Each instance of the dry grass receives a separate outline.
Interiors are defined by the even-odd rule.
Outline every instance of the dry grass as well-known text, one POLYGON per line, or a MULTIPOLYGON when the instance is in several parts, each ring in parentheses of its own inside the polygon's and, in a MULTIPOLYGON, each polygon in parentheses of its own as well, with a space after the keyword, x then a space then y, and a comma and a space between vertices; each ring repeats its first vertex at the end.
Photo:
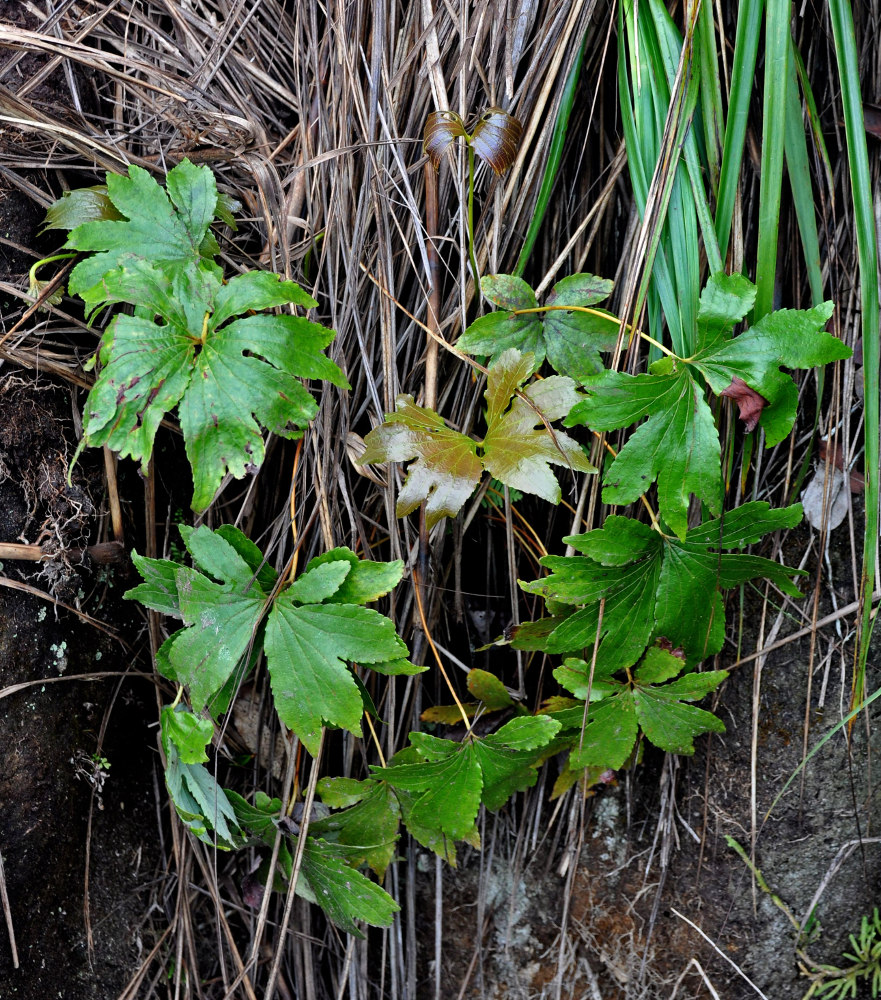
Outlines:
MULTIPOLYGON (((614 10, 593 0, 330 3, 223 0, 59 0, 19 5, 28 22, 0 25, 0 176, 45 208, 65 187, 99 182, 103 172, 135 163, 161 174, 184 157, 211 164, 221 186, 244 205, 241 229, 222 246, 228 267, 261 265, 304 283, 319 302, 319 317, 338 332, 330 353, 348 375, 352 391, 323 390, 320 415, 306 436, 296 468, 292 445, 276 440, 255 479, 230 483, 206 515, 208 524, 236 521, 283 567, 294 550, 288 504, 293 487, 302 559, 340 543, 381 558, 403 558, 412 571, 419 554, 418 520, 393 517, 401 470, 390 469, 386 485, 359 474, 348 452, 404 391, 429 401, 434 397, 429 312, 432 251, 440 258, 436 294, 439 335, 452 342, 476 307, 464 265, 463 160, 443 165, 438 177, 438 230, 428 240, 421 134, 428 111, 449 108, 465 114, 498 104, 524 122, 520 157, 504 178, 478 174, 477 258, 488 273, 511 270, 532 216, 562 87, 582 40, 587 39, 583 82, 555 195, 529 270, 535 286, 580 269, 638 283, 631 264, 637 230, 616 109, 614 10)), ((160 828, 163 863, 153 902, 154 943, 123 999, 155 997, 262 998, 272 966, 279 998, 468 997, 470 971, 460 984, 425 976, 430 958, 442 966, 449 942, 425 929, 443 926, 444 895, 437 894, 434 913, 417 911, 415 858, 393 865, 386 886, 404 905, 396 926, 363 942, 344 938, 298 901, 290 931, 280 939, 283 900, 272 902, 263 921, 241 901, 239 886, 247 863, 214 855, 164 820, 160 828)), ((499 625, 511 618, 517 579, 537 573, 532 553, 580 523, 590 527, 603 517, 595 480, 563 484, 570 510, 528 508, 529 528, 501 504, 488 514, 475 504, 471 530, 434 531, 430 547, 429 623, 438 643, 463 655, 469 612, 490 609, 499 625)), ((21 302, 20 314, 6 316, 0 351, 5 359, 86 386, 89 378, 80 365, 96 341, 69 301, 41 316, 32 310, 22 288, 3 287, 21 302)), ((828 134, 833 188, 818 178, 826 286, 839 303, 837 334, 852 342, 857 327, 854 252, 843 180, 842 136, 828 134)), ((568 828, 536 792, 486 845, 498 863, 515 866, 541 845, 570 855, 582 844, 584 808, 567 798, 568 828)), ((858 590, 859 528, 849 516, 853 575, 831 583, 818 574, 810 601, 763 614, 759 644, 775 642, 786 617, 818 636, 817 620, 850 601, 858 590)), ((382 738, 386 757, 400 748, 423 707, 448 697, 432 683, 405 678, 384 683, 372 692, 386 725, 382 738)), ((746 490, 779 506, 791 498, 812 433, 807 424, 802 435, 757 459, 746 490)), ((437 361, 437 407, 452 424, 468 431, 479 416, 483 386, 454 356, 442 351, 437 361)), ((860 427, 853 396, 856 368, 849 362, 832 375, 817 418, 821 438, 837 428, 846 456, 857 455, 860 427)), ((804 25, 804 52, 822 109, 835 102, 826 34, 804 25)), ((410 589, 403 586, 390 609, 420 663, 427 653, 410 589)), ((174 539, 164 501, 148 490, 146 552, 161 554, 174 539)), ((805 278, 793 252, 780 287, 787 304, 808 305, 805 278)), ((743 244, 756 240, 750 202, 759 167, 755 157, 744 164, 743 244)), ((332 764, 362 774, 362 748, 334 733, 332 764)), ((564 925, 554 963, 572 978, 577 940, 564 925)), ((803 555, 810 567, 820 566, 828 539, 821 533, 803 555)), ((878 48, 866 45, 866 80, 881 81, 878 48)), ((281 790, 269 768, 255 767, 252 787, 281 790)), ((797 246, 794 220, 787 212, 780 228, 785 246, 797 246)), ((672 818, 665 815, 659 863, 666 867, 672 818)), ((541 696, 540 663, 529 672, 529 697, 541 696)), ((826 628, 833 656, 846 656, 845 645, 826 628)), ((761 657, 756 664, 756 732, 761 683, 761 657)), ((877 26, 876 4, 861 14, 877 26)), ((268 701, 261 681, 254 699, 268 701)))

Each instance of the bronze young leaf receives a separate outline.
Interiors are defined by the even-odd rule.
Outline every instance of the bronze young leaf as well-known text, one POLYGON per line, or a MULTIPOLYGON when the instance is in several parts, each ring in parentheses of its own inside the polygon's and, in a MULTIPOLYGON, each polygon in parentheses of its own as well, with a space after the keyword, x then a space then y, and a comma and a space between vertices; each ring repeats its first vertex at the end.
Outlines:
POLYGON ((494 106, 483 113, 475 126, 471 140, 471 144, 476 154, 484 160, 496 174, 500 175, 508 169, 514 161, 523 131, 522 125, 518 119, 494 106))
POLYGON ((461 117, 453 111, 434 111, 427 117, 424 133, 424 152, 437 170, 444 154, 456 138, 461 137, 470 148, 498 174, 504 173, 513 163, 523 130, 519 120, 499 108, 494 107, 485 111, 479 116, 472 133, 468 133, 461 117))
POLYGON ((424 152, 429 158, 435 169, 439 169, 442 156, 457 137, 462 137, 470 144, 470 139, 460 116, 453 111, 437 111, 429 114, 425 124, 424 137, 424 152))

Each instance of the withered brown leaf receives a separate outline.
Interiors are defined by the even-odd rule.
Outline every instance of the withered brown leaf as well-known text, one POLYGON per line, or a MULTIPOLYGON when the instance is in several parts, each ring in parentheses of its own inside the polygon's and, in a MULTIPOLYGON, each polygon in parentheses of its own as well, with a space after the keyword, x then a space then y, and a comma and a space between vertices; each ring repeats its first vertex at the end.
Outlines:
POLYGON ((737 404, 740 418, 744 421, 746 430, 750 432, 754 430, 758 423, 763 409, 767 404, 767 400, 751 388, 741 379, 735 376, 729 386, 721 392, 721 396, 733 399, 737 404))

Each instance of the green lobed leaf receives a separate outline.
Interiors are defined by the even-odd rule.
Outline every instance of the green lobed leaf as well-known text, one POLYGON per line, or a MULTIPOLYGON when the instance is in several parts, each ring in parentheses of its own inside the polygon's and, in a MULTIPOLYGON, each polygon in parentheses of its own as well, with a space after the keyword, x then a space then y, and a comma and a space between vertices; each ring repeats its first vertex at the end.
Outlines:
POLYGON ((180 759, 183 764, 198 764, 208 761, 207 746, 213 737, 214 727, 210 719, 201 718, 181 707, 164 706, 161 713, 161 729, 163 744, 167 741, 173 742, 177 750, 180 759))
POLYGON ((717 514, 721 508, 721 448, 712 413, 704 398, 703 391, 685 365, 678 363, 678 367, 666 374, 627 375, 610 371, 585 381, 590 395, 575 407, 564 422, 566 426, 583 423, 595 430, 610 430, 626 426, 643 416, 650 417, 634 431, 604 474, 602 498, 605 503, 624 505, 638 499, 656 480, 660 513, 678 536, 684 537, 687 526, 687 511, 692 493, 704 500, 712 513, 717 514))
POLYGON ((71 273, 69 284, 70 291, 83 297, 90 312, 104 300, 103 290, 97 287, 104 276, 118 266, 121 256, 135 254, 162 267, 169 276, 187 265, 202 262, 202 248, 218 206, 218 196, 214 175, 207 166, 196 166, 186 159, 167 173, 165 190, 142 168, 131 164, 127 176, 108 173, 107 178, 107 196, 122 219, 83 222, 70 232, 64 247, 95 254, 78 264, 71 273))
POLYGON ((567 657, 562 665, 554 669, 553 675, 561 686, 583 701, 590 694, 590 702, 599 701, 614 693, 620 686, 618 682, 609 679, 616 668, 605 664, 594 671, 591 678, 591 665, 583 659, 574 657, 567 657))
POLYGON ((336 594, 351 569, 350 563, 339 560, 308 567, 287 589, 286 596, 291 600, 299 604, 317 604, 327 600, 336 594))
POLYGON ((638 685, 634 690, 633 695, 637 718, 646 737, 663 751, 681 754, 692 754, 694 750, 693 738, 705 732, 725 732, 724 723, 711 713, 682 702, 696 700, 715 688, 728 676, 726 671, 715 671, 692 675, 664 686, 648 685, 638 685))
MULTIPOLYGON (((399 837, 400 809, 397 799, 389 786, 382 782, 369 780, 361 783, 361 791, 358 801, 350 804, 349 808, 313 822, 310 826, 310 834, 356 850, 349 860, 354 865, 367 864, 381 881, 393 858, 399 837)), ((329 795, 339 802, 340 791, 338 787, 329 795)), ((329 804, 327 795, 322 794, 324 803, 329 804)))
POLYGON ((351 567, 340 587, 328 600, 334 603, 357 604, 366 604, 371 603, 386 595, 400 582, 404 567, 402 560, 382 562, 358 558, 351 549, 344 547, 337 547, 309 561, 307 570, 324 563, 342 561, 351 567))
POLYGON ((453 744, 451 752, 442 759, 410 764, 391 765, 384 768, 370 767, 375 777, 403 790, 421 793, 413 802, 405 819, 409 826, 409 819, 429 830, 437 830, 454 840, 464 839, 472 831, 479 806, 483 787, 481 768, 473 746, 469 744, 453 744))
POLYGON ((285 437, 298 437, 317 411, 317 404, 298 378, 320 378, 342 387, 349 386, 338 367, 321 353, 333 337, 333 332, 300 317, 258 314, 224 324, 233 305, 243 309, 264 308, 269 303, 312 301, 294 282, 281 282, 273 275, 245 282, 231 299, 218 275, 190 262, 170 275, 152 263, 121 254, 121 266, 104 276, 101 285, 104 302, 129 302, 161 318, 157 321, 140 316, 117 316, 103 337, 100 355, 103 367, 86 403, 84 415, 84 445, 105 445, 146 465, 160 421, 177 405, 194 479, 194 510, 206 508, 227 471, 239 479, 262 463, 264 448, 261 427, 285 437), (248 289, 255 290, 255 300, 248 306, 243 293, 248 289))
POLYGON ((294 282, 285 280, 273 273, 260 271, 253 271, 234 276, 216 293, 214 305, 213 326, 218 328, 231 318, 238 316, 251 310, 260 311, 293 303, 306 309, 315 308, 318 304, 314 298, 308 294, 294 282))
POLYGON ((306 879, 319 905, 338 926, 357 937, 364 937, 355 921, 362 920, 373 926, 391 926, 394 914, 400 910, 399 905, 380 887, 363 875, 332 855, 332 846, 324 842, 308 838, 302 856, 302 874, 306 879))
POLYGON ((277 831, 277 821, 282 813, 282 801, 276 797, 271 799, 263 792, 258 790, 255 795, 255 801, 252 806, 241 795, 230 789, 225 789, 225 794, 233 809, 239 826, 256 837, 269 847, 273 846, 277 831))
POLYGON ((648 553, 639 550, 639 556, 629 564, 605 567, 586 557, 545 557, 541 563, 556 571, 545 579, 521 586, 527 591, 576 605, 587 605, 560 621, 549 634, 543 648, 549 652, 568 653, 591 647, 599 639, 597 663, 603 675, 630 666, 639 659, 650 639, 653 630, 660 568, 660 537, 654 532, 653 547, 648 553), (600 599, 605 601, 600 620, 600 599))
POLYGON ((600 352, 610 350, 616 345, 619 323, 614 316, 559 309, 563 306, 590 307, 608 298, 614 285, 611 281, 585 273, 567 276, 554 286, 544 305, 553 308, 543 313, 516 313, 515 310, 538 309, 538 303, 532 288, 519 277, 501 274, 485 276, 480 283, 485 296, 502 309, 476 319, 457 342, 459 349, 472 354, 488 355, 494 360, 511 348, 532 356, 532 372, 540 368, 546 356, 558 372, 579 380, 602 370, 600 352))
POLYGON ((542 579, 519 585, 527 592, 541 595, 553 606, 557 601, 575 608, 568 615, 533 624, 531 648, 560 653, 572 653, 593 647, 599 626, 600 645, 596 661, 602 675, 635 664, 653 637, 668 639, 672 647, 683 647, 689 666, 721 650, 724 639, 724 617, 721 591, 756 578, 767 578, 792 597, 800 593, 790 579, 802 573, 758 556, 723 551, 756 541, 766 532, 796 525, 802 516, 800 504, 773 512, 765 502, 753 502, 687 532, 685 540, 665 536, 643 524, 611 515, 600 529, 566 540, 585 555, 568 557, 546 556, 540 561, 552 574, 542 579), (605 602, 600 622, 600 600, 605 602))
POLYGON ((535 765, 540 757, 539 753, 528 754, 503 746, 496 745, 486 740, 477 740, 474 744, 474 754, 480 768, 482 783, 481 800, 488 810, 495 811, 503 807, 514 793, 533 786, 537 779, 537 771, 535 765))
POLYGON ((136 600, 145 606, 160 613, 179 618, 180 612, 176 581, 176 573, 180 565, 170 560, 143 557, 133 550, 131 554, 132 561, 145 582, 127 591, 123 597, 128 600, 136 600))
POLYGON ((228 543, 245 562, 256 577, 257 586, 265 593, 271 592, 278 578, 278 573, 266 560, 260 549, 237 528, 229 523, 215 528, 214 533, 228 543))
POLYGON ((540 715, 529 717, 519 717, 511 720, 494 733, 477 742, 514 751, 531 751, 547 745, 559 731, 560 726, 557 721, 546 715, 540 715))
POLYGON ((533 366, 536 371, 541 365, 545 356, 543 326, 539 313, 519 314, 495 311, 477 318, 455 344, 460 350, 469 354, 493 357, 511 348, 533 356, 533 366))
POLYGON ((473 739, 465 743, 443 740, 424 733, 411 732, 412 749, 424 759, 413 763, 391 764, 384 768, 371 767, 375 777, 405 791, 421 793, 409 808, 405 821, 409 828, 410 817, 423 828, 436 829, 455 840, 464 839, 471 835, 481 800, 491 809, 499 809, 514 792, 531 786, 537 780, 534 765, 541 756, 541 749, 551 741, 560 729, 560 721, 544 715, 535 717, 519 717, 510 721, 497 732, 483 739, 473 739))
POLYGON ((415 664, 406 659, 393 660, 373 663, 369 664, 369 668, 374 672, 389 676, 411 676, 426 672, 429 668, 425 665, 415 664))
POLYGON ((371 783, 352 778, 327 776, 320 779, 317 784, 317 792, 323 803, 332 809, 340 809, 354 805, 364 797, 371 787, 371 783))
POLYGON ((411 732, 409 735, 412 746, 416 749, 421 757, 431 761, 441 761, 460 752, 462 744, 452 740, 440 738, 424 732, 411 732))
POLYGON ((593 766, 616 770, 623 767, 633 752, 639 729, 633 695, 629 689, 622 689, 618 694, 601 702, 591 710, 581 743, 570 754, 570 764, 577 768, 593 766))
MULTIPOLYGON (((544 314, 544 335, 548 359, 556 371, 580 381, 603 370, 603 364, 599 353, 613 350, 617 340, 620 323, 618 319, 610 314, 604 315, 574 311, 564 311, 555 307, 544 314)), ((612 294, 613 282, 586 273, 568 276, 555 284, 545 303, 549 307, 569 306, 590 307, 608 298, 612 294)))
POLYGON ((171 651, 175 643, 183 634, 186 629, 182 628, 171 634, 160 646, 155 655, 155 663, 157 671, 164 677, 177 683, 181 683, 178 679, 176 672, 171 662, 170 657, 171 651))
POLYGON ((746 277, 738 273, 729 275, 721 272, 710 274, 700 296, 697 318, 699 341, 703 342, 721 335, 729 335, 737 324, 745 319, 754 306, 756 295, 756 288, 746 277))
POLYGON ((715 393, 719 394, 731 384, 733 378, 739 378, 769 402, 761 414, 761 424, 765 430, 767 446, 778 444, 791 430, 796 416, 797 391, 791 376, 780 371, 781 366, 797 369, 806 369, 850 357, 852 350, 824 329, 834 309, 833 303, 827 302, 808 310, 778 310, 765 316, 751 328, 733 339, 721 337, 706 340, 691 361, 704 376, 715 393))
MULTIPOLYGON (((675 655, 672 651, 656 645, 647 649, 642 662, 634 673, 634 677, 641 684, 653 684, 662 683, 680 674, 685 666, 684 657, 675 655)), ((699 675, 695 674, 694 676, 706 676, 705 674, 699 675)))
POLYGON ((355 660, 360 663, 380 663, 403 658, 408 653, 405 644, 397 637, 392 622, 374 610, 354 605, 312 604, 298 606, 284 593, 274 603, 266 626, 265 649, 276 709, 283 723, 295 732, 311 754, 317 753, 322 721, 339 726, 359 735, 362 703, 358 687, 344 661, 355 660))
POLYGON ((264 609, 265 598, 258 590, 243 594, 235 590, 233 584, 217 584, 193 569, 179 568, 176 575, 181 614, 188 628, 177 634, 168 654, 169 660, 179 682, 188 685, 193 709, 199 713, 224 685, 235 670, 253 640, 264 609))
POLYGON ((502 309, 508 311, 538 307, 538 303, 532 288, 522 279, 515 276, 503 274, 482 276, 480 284, 482 292, 489 300, 502 309))
POLYGON ((688 507, 692 493, 704 501, 713 515, 721 511, 721 478, 720 443, 711 411, 705 399, 704 380, 717 395, 742 382, 768 402, 760 414, 768 446, 779 442, 793 427, 798 393, 791 377, 780 371, 781 365, 804 369, 849 356, 851 350, 823 330, 833 308, 829 302, 809 310, 781 310, 764 317, 748 331, 732 338, 733 327, 745 317, 755 300, 755 287, 741 275, 713 274, 704 289, 697 318, 697 351, 689 358, 666 357, 652 365, 649 373, 635 376, 609 371, 585 380, 588 396, 575 406, 564 424, 586 424, 598 432, 624 428, 647 417, 635 430, 604 474, 603 501, 621 505, 634 501, 656 481, 661 515, 681 539, 686 536, 688 507))
MULTIPOLYGON (((195 566, 203 572, 226 584, 234 584, 241 588, 251 589, 254 576, 253 568, 241 553, 238 546, 229 541, 221 531, 214 531, 203 525, 195 529, 187 525, 179 525, 179 531, 186 547, 193 559, 195 566)), ((256 593, 260 592, 258 586, 256 593)))

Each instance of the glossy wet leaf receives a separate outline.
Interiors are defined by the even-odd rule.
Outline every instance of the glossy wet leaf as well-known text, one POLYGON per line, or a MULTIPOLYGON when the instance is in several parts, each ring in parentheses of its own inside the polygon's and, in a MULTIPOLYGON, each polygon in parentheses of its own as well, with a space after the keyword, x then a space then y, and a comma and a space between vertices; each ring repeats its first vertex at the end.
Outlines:
POLYGON ((512 165, 516 157, 523 131, 522 125, 518 119, 499 108, 493 107, 482 113, 474 127, 471 139, 471 144, 476 155, 485 161, 497 175, 501 175, 512 165))
POLYGON ((423 149, 435 169, 439 168, 443 155, 459 137, 473 148, 475 154, 487 163, 497 175, 503 173, 514 163, 522 135, 522 126, 518 119, 495 106, 482 113, 474 124, 473 132, 469 134, 461 117, 453 111, 436 111, 429 114, 425 123, 423 149))
POLYGON ((459 115, 451 111, 436 111, 429 114, 425 123, 423 150, 428 157, 435 169, 439 168, 443 155, 456 139, 467 136, 464 123, 459 115))
POLYGON ((116 208, 110 198, 106 183, 73 190, 66 192, 47 209, 42 231, 61 229, 70 231, 88 222, 122 220, 123 216, 116 208))

